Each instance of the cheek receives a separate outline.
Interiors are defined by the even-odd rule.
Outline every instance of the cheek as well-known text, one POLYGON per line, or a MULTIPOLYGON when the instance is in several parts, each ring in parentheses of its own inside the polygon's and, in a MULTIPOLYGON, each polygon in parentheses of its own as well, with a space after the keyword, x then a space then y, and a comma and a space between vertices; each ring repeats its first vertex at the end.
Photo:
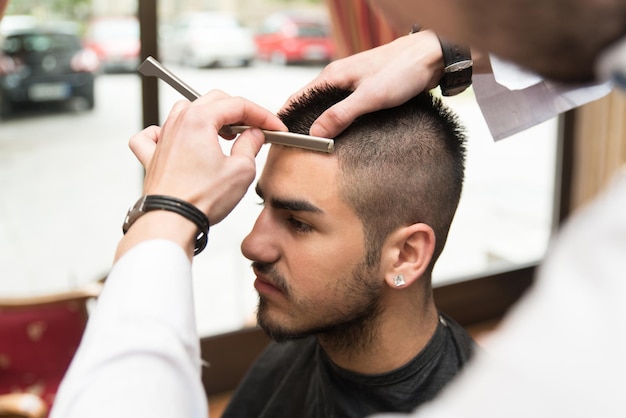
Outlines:
POLYGON ((331 289, 335 289, 338 282, 344 282, 350 279, 355 267, 361 264, 365 254, 363 246, 355 243, 359 243, 363 240, 353 239, 342 239, 337 241, 327 240, 300 246, 293 242, 289 247, 292 256, 286 255, 288 274, 291 289, 295 293, 305 297, 331 289))

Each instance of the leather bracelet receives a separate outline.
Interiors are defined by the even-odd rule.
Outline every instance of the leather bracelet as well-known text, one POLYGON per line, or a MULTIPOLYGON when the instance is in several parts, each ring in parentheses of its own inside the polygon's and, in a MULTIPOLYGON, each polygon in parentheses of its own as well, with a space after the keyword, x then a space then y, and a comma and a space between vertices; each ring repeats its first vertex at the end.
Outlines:
POLYGON ((179 214, 194 223, 198 229, 194 251, 194 256, 203 251, 207 244, 209 228, 210 223, 208 217, 200 210, 191 204, 183 200, 169 196, 159 195, 144 195, 130 208, 126 216, 122 230, 125 235, 134 222, 146 213, 155 210, 167 210, 179 214))

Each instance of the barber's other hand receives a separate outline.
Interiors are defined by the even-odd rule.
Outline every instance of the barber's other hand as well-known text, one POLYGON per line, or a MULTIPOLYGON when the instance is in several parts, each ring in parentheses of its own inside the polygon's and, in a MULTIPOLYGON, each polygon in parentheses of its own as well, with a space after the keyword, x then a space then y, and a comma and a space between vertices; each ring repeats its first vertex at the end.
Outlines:
POLYGON ((293 99, 309 88, 326 83, 354 91, 349 97, 333 106, 323 113, 311 127, 310 135, 332 138, 341 132, 357 117, 363 114, 401 104, 425 90, 429 90, 437 86, 443 74, 444 67, 441 47, 437 36, 431 31, 426 30, 414 34, 401 37, 387 44, 332 62, 312 81, 296 93, 291 96, 285 106, 293 99))

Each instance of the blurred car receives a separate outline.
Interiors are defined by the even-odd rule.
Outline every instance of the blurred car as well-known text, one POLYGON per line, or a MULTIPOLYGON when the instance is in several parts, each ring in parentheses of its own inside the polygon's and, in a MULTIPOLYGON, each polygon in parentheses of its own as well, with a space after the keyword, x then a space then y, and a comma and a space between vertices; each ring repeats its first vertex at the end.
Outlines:
POLYGON ((334 53, 334 43, 330 33, 330 26, 326 18, 303 12, 279 12, 268 16, 263 22, 255 38, 257 49, 257 58, 281 65, 296 63, 309 63, 313 62, 326 63, 332 60, 334 53))
POLYGON ((248 66, 254 58, 256 51, 253 32, 242 26, 234 16, 219 12, 185 13, 171 25, 160 28, 160 57, 165 62, 170 62, 198 68, 222 65, 248 66))
POLYGON ((140 29, 138 19, 133 16, 123 17, 101 17, 93 19, 89 22, 84 40, 85 47, 91 48, 97 55, 103 72, 135 72, 140 62, 140 29))
POLYGON ((5 15, 0 22, 0 33, 9 33, 16 30, 20 29, 31 28, 37 25, 37 20, 34 16, 28 15, 5 15))
POLYGON ((19 104, 31 104, 47 102, 66 102, 71 101, 79 108, 90 109, 94 107, 94 81, 98 63, 97 57, 93 51, 83 48, 80 38, 75 31, 59 28, 34 28, 5 33, 0 52, 0 115, 8 115, 19 104))

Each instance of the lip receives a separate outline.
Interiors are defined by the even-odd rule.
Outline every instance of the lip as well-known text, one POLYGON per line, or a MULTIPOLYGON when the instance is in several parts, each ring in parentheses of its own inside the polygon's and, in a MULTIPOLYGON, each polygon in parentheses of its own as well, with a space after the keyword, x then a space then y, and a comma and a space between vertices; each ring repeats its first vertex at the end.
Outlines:
POLYGON ((254 284, 255 289, 261 294, 265 294, 269 295, 274 294, 282 294, 281 290, 273 285, 268 278, 258 272, 258 271, 254 270, 256 277, 254 284))

